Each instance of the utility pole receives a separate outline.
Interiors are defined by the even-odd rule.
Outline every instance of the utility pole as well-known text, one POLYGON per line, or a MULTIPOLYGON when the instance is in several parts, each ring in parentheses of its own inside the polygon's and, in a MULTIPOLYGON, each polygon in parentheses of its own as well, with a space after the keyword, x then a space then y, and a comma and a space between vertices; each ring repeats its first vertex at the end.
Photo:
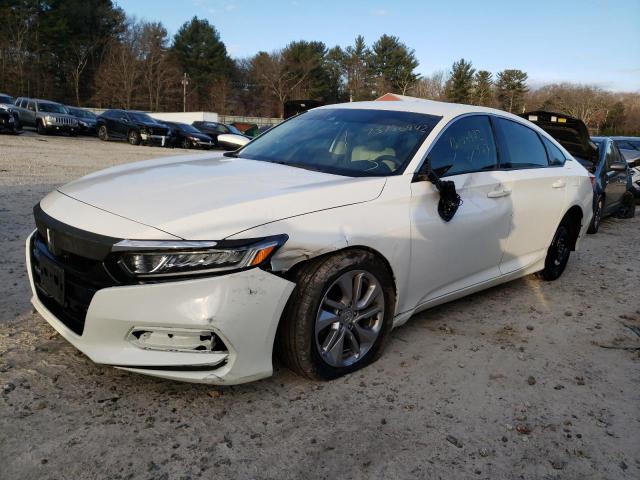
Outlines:
POLYGON ((186 92, 187 86, 189 83, 189 78, 186 72, 183 75, 182 81, 181 81, 183 88, 183 112, 186 112, 186 92))

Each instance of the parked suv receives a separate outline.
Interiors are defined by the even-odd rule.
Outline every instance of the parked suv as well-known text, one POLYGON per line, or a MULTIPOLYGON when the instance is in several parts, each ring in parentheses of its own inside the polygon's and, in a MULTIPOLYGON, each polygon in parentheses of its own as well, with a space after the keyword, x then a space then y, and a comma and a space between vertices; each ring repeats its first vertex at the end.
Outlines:
POLYGON ((356 102, 313 109, 280 124, 234 152, 157 159, 113 167, 62 186, 45 197, 34 209, 36 228, 26 241, 26 261, 35 308, 60 334, 95 362, 168 379, 230 385, 270 376, 274 349, 291 369, 310 378, 332 379, 364 367, 381 356, 393 328, 403 324, 416 312, 537 271, 548 281, 559 279, 591 220, 593 191, 588 172, 557 142, 537 126, 509 113, 482 107, 418 100, 398 102, 356 102))
POLYGON ((55 132, 60 132, 67 133, 72 136, 77 135, 78 123, 76 118, 69 114, 65 106, 59 103, 47 100, 19 97, 15 102, 15 107, 18 113, 19 121, 22 126, 27 126, 36 128, 39 134, 45 134, 55 132))
POLYGON ((99 116, 96 123, 99 138, 104 141, 112 139, 123 139, 128 141, 131 145, 150 144, 158 144, 162 146, 169 146, 171 142, 170 139, 170 129, 164 124, 159 122, 143 112, 114 109, 106 111, 99 116))

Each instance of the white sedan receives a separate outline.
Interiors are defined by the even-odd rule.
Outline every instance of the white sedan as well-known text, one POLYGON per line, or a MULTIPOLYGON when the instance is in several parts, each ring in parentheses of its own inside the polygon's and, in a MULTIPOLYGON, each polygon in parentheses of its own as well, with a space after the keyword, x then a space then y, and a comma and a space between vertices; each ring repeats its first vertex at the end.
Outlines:
POLYGON ((380 356, 393 327, 403 324, 416 312, 534 272, 546 280, 557 280, 586 230, 592 215, 593 190, 587 171, 549 135, 528 121, 501 111, 479 107, 424 101, 354 103, 317 108, 285 121, 234 153, 175 157, 128 164, 89 175, 49 193, 34 209, 36 228, 26 241, 26 256, 35 309, 63 336, 95 362, 159 377, 203 383, 234 384, 271 376, 273 349, 291 369, 310 378, 331 379, 363 367, 380 356))

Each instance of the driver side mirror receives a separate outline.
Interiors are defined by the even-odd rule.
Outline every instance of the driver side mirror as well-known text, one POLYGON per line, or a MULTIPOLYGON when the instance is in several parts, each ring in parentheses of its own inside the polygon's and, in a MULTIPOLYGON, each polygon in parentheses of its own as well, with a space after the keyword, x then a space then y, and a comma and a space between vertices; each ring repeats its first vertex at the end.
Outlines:
POLYGON ((450 180, 442 180, 431 168, 429 159, 427 157, 421 171, 422 172, 415 175, 415 181, 428 181, 432 183, 440 193, 440 199, 438 205, 438 212, 440 216, 445 222, 449 222, 454 216, 460 206, 463 202, 456 190, 455 183, 450 180))

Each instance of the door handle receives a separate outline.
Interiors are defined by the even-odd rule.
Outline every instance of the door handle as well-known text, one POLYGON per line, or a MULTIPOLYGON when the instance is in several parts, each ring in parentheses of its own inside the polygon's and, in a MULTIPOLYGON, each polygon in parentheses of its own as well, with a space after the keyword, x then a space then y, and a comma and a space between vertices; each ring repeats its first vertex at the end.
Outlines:
POLYGON ((566 182, 563 180, 557 180, 552 184, 552 188, 562 188, 566 186, 566 182))
POLYGON ((497 198, 507 196, 511 194, 511 190, 506 188, 501 188, 500 190, 496 190, 490 191, 487 195, 488 198, 497 198))

